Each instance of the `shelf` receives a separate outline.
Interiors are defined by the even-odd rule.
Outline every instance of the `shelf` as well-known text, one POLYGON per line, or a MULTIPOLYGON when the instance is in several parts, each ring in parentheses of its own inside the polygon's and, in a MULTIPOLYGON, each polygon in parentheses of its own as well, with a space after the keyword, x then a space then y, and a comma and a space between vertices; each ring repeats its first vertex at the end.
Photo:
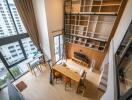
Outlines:
POLYGON ((120 6, 121 4, 121 0, 116 0, 118 1, 114 0, 116 1, 103 1, 101 6, 120 6))
POLYGON ((85 21, 79 21, 78 25, 85 26, 89 25, 88 24, 88 22, 87 21, 83 22, 85 21))
POLYGON ((112 23, 114 22, 106 21, 89 21, 89 23, 98 23, 96 22, 101 23, 112 23))
POLYGON ((95 15, 106 15, 117 16, 117 12, 96 12, 95 15))
POLYGON ((113 27, 113 23, 99 23, 97 22, 95 31, 96 35, 96 37, 100 37, 100 35, 103 36, 101 35, 105 36, 109 36, 113 27), (97 33, 98 33, 98 34, 97 35, 97 33))
POLYGON ((120 4, 104 4, 100 5, 84 5, 80 7, 97 7, 110 6, 120 6, 120 4))
POLYGON ((88 48, 92 50, 94 50, 98 52, 102 52, 101 53, 105 51, 101 50, 100 50, 92 48, 88 46, 87 47, 85 43, 85 45, 81 45, 78 43, 68 42, 68 43, 76 45, 79 45, 83 47, 88 48))
POLYGON ((89 37, 76 34, 66 34, 71 36, 78 37, 88 39, 89 39, 89 37))
POLYGON ((120 6, 122 4, 120 2, 116 1, 111 2, 109 1, 104 1, 100 4, 96 4, 90 5, 80 5, 84 7, 89 6, 89 7, 96 6, 100 7, 105 6, 120 6))
POLYGON ((117 12, 82 12, 78 13, 65 13, 65 15, 104 15, 117 16, 117 12))
POLYGON ((92 6, 93 5, 101 5, 101 0, 93 0, 92 6))
POLYGON ((104 13, 102 12, 109 12, 107 13, 111 12, 109 13, 113 12, 118 13, 118 10, 120 6, 116 6, 112 7, 108 6, 102 6, 100 10, 100 12, 104 13))
MULTIPOLYGON (((84 0, 72 0, 72 5, 71 7, 67 5, 66 6, 67 11, 65 13, 65 17, 64 15, 65 21, 65 34, 67 34, 67 38, 68 38, 70 43, 82 45, 82 46, 98 51, 103 51, 105 48, 107 42, 111 33, 112 29, 118 14, 122 1, 122 0, 84 0)), ((71 5, 70 2, 67 4, 71 5)))
POLYGON ((84 36, 76 34, 65 34, 67 35, 77 37, 87 39, 91 39, 97 41, 106 42, 107 40, 108 39, 102 38, 96 38, 88 36, 84 36))
POLYGON ((90 37, 90 39, 96 40, 104 42, 108 41, 106 40, 108 39, 105 39, 101 38, 103 39, 99 38, 90 37))
POLYGON ((98 19, 98 23, 99 21, 110 22, 114 22, 116 17, 114 16, 99 16, 98 19))
POLYGON ((97 13, 95 12, 100 12, 100 6, 93 6, 91 10, 91 12, 97 13))
POLYGON ((88 27, 88 31, 94 33, 95 32, 96 24, 97 23, 90 23, 88 27))

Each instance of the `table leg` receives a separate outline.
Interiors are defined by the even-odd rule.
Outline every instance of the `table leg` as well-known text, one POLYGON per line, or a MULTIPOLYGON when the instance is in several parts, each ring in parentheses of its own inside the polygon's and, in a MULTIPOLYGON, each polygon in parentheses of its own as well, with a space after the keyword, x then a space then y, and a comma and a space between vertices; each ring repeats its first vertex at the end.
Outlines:
POLYGON ((79 93, 79 90, 80 80, 77 85, 76 93, 79 93))

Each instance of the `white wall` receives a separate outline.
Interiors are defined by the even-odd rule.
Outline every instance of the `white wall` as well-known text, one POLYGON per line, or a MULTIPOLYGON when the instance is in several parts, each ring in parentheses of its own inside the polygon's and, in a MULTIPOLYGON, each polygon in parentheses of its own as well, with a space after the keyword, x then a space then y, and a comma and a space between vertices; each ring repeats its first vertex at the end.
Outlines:
POLYGON ((100 71, 102 71, 104 69, 105 65, 109 63, 109 56, 108 52, 105 56, 104 60, 101 66, 100 71))
POLYGON ((51 57, 50 47, 49 38, 48 32, 47 21, 46 16, 45 5, 44 0, 33 0, 33 4, 36 18, 38 29, 40 38, 41 46, 43 50, 43 52, 47 55, 50 60, 51 57))
POLYGON ((61 30, 63 29, 63 17, 64 13, 63 12, 63 8, 64 0, 33 0, 33 4, 35 12, 35 14, 37 22, 38 30, 40 34, 39 33, 40 37, 41 47, 42 47, 44 52, 48 57, 49 59, 53 59, 53 61, 55 60, 54 49, 53 36, 55 36, 51 33, 54 31, 61 30))
POLYGON ((63 28, 63 19, 64 21, 63 17, 64 13, 63 12, 63 8, 64 0, 44 0, 45 2, 45 6, 47 19, 48 27, 48 32, 51 33, 54 31, 58 30, 62 30, 63 28))
POLYGON ((101 100, 116 100, 116 94, 117 90, 115 89, 116 83, 116 79, 115 74, 116 76, 116 70, 114 64, 115 66, 114 61, 114 42, 115 41, 111 40, 109 52, 109 63, 110 67, 109 65, 108 76, 108 83, 107 81, 108 85, 107 83, 107 89, 105 93, 102 97, 101 100))
POLYGON ((63 13, 64 9, 63 11, 64 0, 44 0, 45 4, 46 14, 47 19, 48 31, 50 39, 49 38, 50 43, 50 47, 52 62, 53 64, 55 61, 55 55, 54 50, 55 50, 54 46, 53 37, 54 36, 61 33, 62 32, 57 32, 53 33, 53 31, 55 31, 62 30, 63 28, 63 23, 64 17, 63 19, 64 11, 63 13))
POLYGON ((128 0, 128 2, 122 17, 120 21, 119 26, 117 29, 115 33, 114 40, 114 54, 116 52, 119 46, 121 41, 122 41, 123 38, 130 23, 132 19, 132 0, 128 0))
POLYGON ((128 0, 127 4, 122 16, 119 24, 115 33, 115 35, 112 42, 111 41, 109 56, 109 64, 110 62, 109 66, 110 64, 109 68, 108 81, 107 87, 108 86, 106 91, 104 95, 102 96, 101 100, 117 100, 117 94, 116 94, 117 92, 116 87, 117 89, 116 84, 116 77, 115 73, 116 74, 115 70, 116 70, 114 62, 115 60, 114 61, 114 56, 124 36, 130 23, 132 19, 132 11, 131 13, 132 7, 132 0, 128 0))

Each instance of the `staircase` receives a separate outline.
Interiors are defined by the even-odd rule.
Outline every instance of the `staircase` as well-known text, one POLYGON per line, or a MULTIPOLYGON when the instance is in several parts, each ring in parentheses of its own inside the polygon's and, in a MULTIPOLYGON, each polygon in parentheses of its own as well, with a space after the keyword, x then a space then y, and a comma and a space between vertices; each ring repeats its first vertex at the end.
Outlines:
POLYGON ((109 64, 105 64, 105 65, 101 73, 100 78, 99 85, 99 89, 103 91, 104 93, 106 91, 107 87, 108 73, 108 68, 109 64))

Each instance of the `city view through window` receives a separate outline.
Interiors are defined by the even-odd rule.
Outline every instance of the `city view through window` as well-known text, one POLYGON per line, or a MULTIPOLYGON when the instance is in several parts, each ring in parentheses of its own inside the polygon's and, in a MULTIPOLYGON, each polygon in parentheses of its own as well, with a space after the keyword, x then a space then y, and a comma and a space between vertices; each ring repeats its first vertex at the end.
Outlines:
POLYGON ((21 19, 18 12, 16 7, 13 1, 14 0, 0 0, 0 88, 2 88, 6 85, 6 81, 8 80, 12 80, 13 81, 22 75, 26 72, 28 71, 28 69, 26 65, 26 59, 33 57, 38 51, 37 49, 30 38, 29 37, 21 19))

